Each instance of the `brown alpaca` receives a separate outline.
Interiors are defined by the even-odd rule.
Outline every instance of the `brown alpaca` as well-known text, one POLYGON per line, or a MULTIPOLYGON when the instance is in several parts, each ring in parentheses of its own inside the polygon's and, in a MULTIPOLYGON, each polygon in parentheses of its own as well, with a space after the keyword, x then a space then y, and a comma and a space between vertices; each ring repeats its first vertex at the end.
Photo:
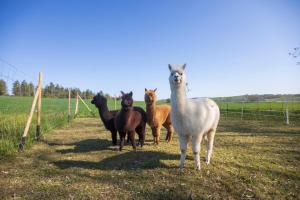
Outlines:
POLYGON ((147 90, 145 87, 145 101, 146 105, 147 121, 148 125, 150 126, 152 130, 152 134, 154 138, 154 144, 158 144, 160 139, 160 133, 162 126, 166 128, 167 132, 166 141, 169 142, 171 141, 174 130, 172 125, 170 113, 171 112, 171 108, 170 106, 165 104, 161 105, 156 105, 156 102, 157 98, 155 93, 157 89, 151 90, 147 90))

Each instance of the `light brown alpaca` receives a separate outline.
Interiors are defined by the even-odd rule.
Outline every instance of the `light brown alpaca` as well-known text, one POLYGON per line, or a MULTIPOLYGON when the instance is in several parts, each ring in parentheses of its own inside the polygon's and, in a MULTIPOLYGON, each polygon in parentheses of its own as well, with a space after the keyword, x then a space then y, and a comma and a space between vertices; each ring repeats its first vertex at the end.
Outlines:
POLYGON ((157 89, 151 90, 147 90, 145 87, 145 101, 146 105, 147 121, 148 125, 150 126, 152 130, 152 134, 154 138, 154 144, 158 144, 160 139, 160 133, 162 126, 166 128, 167 130, 167 134, 166 138, 167 142, 171 141, 174 130, 172 125, 171 118, 170 114, 171 108, 170 106, 165 104, 161 105, 156 105, 156 102, 157 98, 155 93, 157 89))

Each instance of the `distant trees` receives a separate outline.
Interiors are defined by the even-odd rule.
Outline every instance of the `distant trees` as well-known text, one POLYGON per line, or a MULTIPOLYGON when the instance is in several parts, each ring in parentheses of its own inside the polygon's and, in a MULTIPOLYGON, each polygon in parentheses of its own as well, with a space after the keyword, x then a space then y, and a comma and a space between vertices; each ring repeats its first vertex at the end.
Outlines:
POLYGON ((13 85, 12 92, 14 96, 21 96, 21 88, 20 83, 18 80, 14 82, 13 85))
MULTIPOLYGON (((45 85, 42 92, 43 96, 43 97, 56 98, 68 98, 69 92, 69 88, 66 88, 58 84, 56 84, 52 82, 48 83, 50 84, 45 85)), ((36 88, 31 82, 29 83, 24 80, 21 82, 17 80, 13 83, 12 90, 12 94, 15 96, 34 96, 36 88)), ((75 98, 77 94, 77 93, 84 99, 91 99, 95 95, 92 91, 88 89, 83 91, 78 88, 70 88, 71 96, 71 98, 75 98)), ((103 91, 99 91, 100 94, 105 96, 109 99, 113 98, 108 94, 104 94, 103 91)), ((0 84, 0 88, 1 90, 1 86, 0 84)), ((1 96, 1 91, 0 94, 1 96)))
POLYGON ((15 96, 34 96, 35 88, 32 82, 28 83, 27 83, 24 79, 21 83, 17 80, 13 82, 12 93, 15 96))
POLYGON ((0 96, 7 95, 7 86, 5 81, 1 79, 0 80, 0 96))

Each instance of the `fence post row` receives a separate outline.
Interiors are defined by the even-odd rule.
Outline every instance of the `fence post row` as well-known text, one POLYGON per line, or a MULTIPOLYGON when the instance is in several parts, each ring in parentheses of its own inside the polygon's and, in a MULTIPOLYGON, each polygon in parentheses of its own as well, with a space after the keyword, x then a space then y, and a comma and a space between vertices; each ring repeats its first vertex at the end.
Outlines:
POLYGON ((37 121, 37 131, 39 131, 39 132, 36 133, 38 137, 37 136, 38 141, 40 136, 37 134, 40 134, 40 117, 41 105, 41 100, 42 80, 42 73, 40 72, 39 76, 39 80, 37 89, 35 93, 35 94, 31 108, 27 121, 23 134, 21 140, 19 144, 19 150, 23 150, 24 149, 25 141, 26 138, 29 130, 33 115, 36 105, 38 98, 39 100, 39 102, 37 116, 38 114, 37 121))
POLYGON ((69 88, 68 101, 68 124, 70 122, 70 118, 71 114, 70 105, 71 101, 70 103, 71 99, 71 91, 69 88))

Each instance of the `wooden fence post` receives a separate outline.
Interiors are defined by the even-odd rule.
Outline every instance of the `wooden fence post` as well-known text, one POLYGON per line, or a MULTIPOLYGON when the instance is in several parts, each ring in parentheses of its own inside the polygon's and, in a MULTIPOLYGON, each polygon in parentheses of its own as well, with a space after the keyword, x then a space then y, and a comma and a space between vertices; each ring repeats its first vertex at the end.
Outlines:
POLYGON ((40 89, 41 90, 37 91, 38 95, 38 102, 37 117, 37 122, 36 133, 36 137, 37 141, 40 141, 40 136, 41 132, 40 128, 41 120, 41 106, 42 90, 42 74, 40 71, 39 76, 39 81, 38 83, 40 87, 40 89))
POLYGON ((244 102, 242 102, 241 115, 241 120, 243 120, 244 108, 244 102))
POLYGON ((70 105, 71 101, 70 103, 71 99, 71 91, 69 88, 68 101, 68 124, 70 121, 71 112, 70 109, 70 105))
POLYGON ((226 104, 226 120, 228 116, 228 101, 226 104))
POLYGON ((78 111, 78 96, 79 96, 77 91, 76 100, 76 104, 75 108, 74 119, 77 115, 78 111))
POLYGON ((29 116, 27 120, 27 122, 22 136, 21 140, 19 144, 19 150, 23 150, 25 143, 25 139, 28 133, 32 119, 34 111, 38 98, 38 97, 40 93, 39 91, 41 90, 41 85, 38 85, 38 87, 35 94, 33 102, 31 108, 29 116))
POLYGON ((288 126, 289 122, 289 116, 288 105, 288 101, 286 101, 286 123, 288 126))

